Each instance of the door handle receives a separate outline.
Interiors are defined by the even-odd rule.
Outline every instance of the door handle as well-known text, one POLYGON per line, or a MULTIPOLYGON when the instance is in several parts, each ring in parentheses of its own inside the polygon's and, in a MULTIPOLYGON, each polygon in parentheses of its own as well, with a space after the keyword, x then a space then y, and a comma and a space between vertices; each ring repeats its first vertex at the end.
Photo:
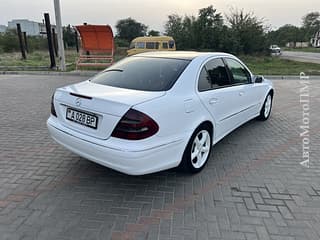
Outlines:
POLYGON ((209 100, 209 104, 212 104, 210 105, 217 103, 218 101, 218 99, 217 98, 213 98, 209 100))
POLYGON ((239 93, 239 96, 243 96, 244 94, 243 90, 242 92, 241 90, 239 93))

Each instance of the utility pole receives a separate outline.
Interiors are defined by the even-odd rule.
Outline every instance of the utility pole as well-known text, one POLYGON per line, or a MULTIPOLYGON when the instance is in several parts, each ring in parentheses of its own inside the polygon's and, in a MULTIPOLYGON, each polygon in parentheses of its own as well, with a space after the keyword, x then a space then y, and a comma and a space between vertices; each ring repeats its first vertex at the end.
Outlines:
POLYGON ((57 39, 57 35, 55 31, 55 28, 52 28, 52 35, 53 45, 56 58, 57 56, 58 58, 58 52, 57 39))
POLYGON ((20 48, 22 56, 22 60, 23 58, 25 61, 26 57, 25 50, 23 43, 21 28, 21 26, 18 22, 16 25, 17 25, 17 30, 19 41, 20 48))
POLYGON ((49 13, 44 13, 44 17, 45 21, 46 29, 47 38, 49 51, 51 65, 50 66, 51 69, 55 68, 56 66, 55 58, 54 53, 52 37, 51 28, 49 13))
POLYGON ((58 44, 59 55, 60 63, 60 70, 62 71, 66 71, 65 58, 64 46, 63 41, 62 23, 61 19, 60 0, 54 0, 55 15, 57 32, 58 44))
POLYGON ((28 44, 26 32, 21 32, 23 33, 24 43, 25 49, 28 54, 29 52, 28 44))

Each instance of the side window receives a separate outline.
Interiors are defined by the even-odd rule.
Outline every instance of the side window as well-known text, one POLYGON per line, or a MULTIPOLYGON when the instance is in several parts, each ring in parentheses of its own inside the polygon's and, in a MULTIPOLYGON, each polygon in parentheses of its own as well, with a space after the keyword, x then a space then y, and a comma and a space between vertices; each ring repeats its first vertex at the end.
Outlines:
POLYGON ((204 65, 200 73, 198 84, 198 89, 200 92, 203 91, 211 90, 211 81, 208 74, 206 69, 204 65))
POLYGON ((231 80, 232 84, 246 84, 250 83, 250 74, 242 64, 235 60, 234 59, 226 58, 225 60, 232 75, 232 79, 231 80))
POLYGON ((154 42, 146 42, 146 48, 149 49, 155 49, 156 45, 156 43, 154 42))
POLYGON ((214 59, 205 64, 204 68, 201 71, 199 79, 198 88, 199 91, 204 91, 212 89, 219 88, 230 85, 229 76, 228 78, 227 70, 222 59, 214 59))
POLYGON ((163 42, 162 45, 163 50, 164 49, 168 49, 168 42, 163 42))
POLYGON ((143 42, 137 42, 136 44, 136 48, 140 49, 144 49, 145 47, 145 43, 143 42))
POLYGON ((135 42, 131 42, 130 47, 129 45, 129 49, 131 49, 135 48, 135 42))
POLYGON ((159 42, 156 42, 155 45, 155 49, 159 49, 159 42))

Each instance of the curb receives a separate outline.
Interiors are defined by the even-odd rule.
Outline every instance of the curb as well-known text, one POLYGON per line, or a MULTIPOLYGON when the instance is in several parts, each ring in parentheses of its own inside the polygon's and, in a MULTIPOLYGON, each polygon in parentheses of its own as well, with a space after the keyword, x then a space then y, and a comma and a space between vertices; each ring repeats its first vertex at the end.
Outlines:
POLYGON ((62 76, 88 76, 90 77, 98 73, 100 71, 76 71, 66 72, 48 71, 0 71, 0 75, 43 75, 62 76))
MULTIPOLYGON (((273 75, 268 75, 270 76, 263 76, 267 79, 272 80, 300 80, 301 78, 301 77, 296 75, 290 76, 273 75)), ((313 76, 304 76, 308 78, 308 80, 320 80, 320 74, 319 76, 315 75, 311 75, 313 76)))

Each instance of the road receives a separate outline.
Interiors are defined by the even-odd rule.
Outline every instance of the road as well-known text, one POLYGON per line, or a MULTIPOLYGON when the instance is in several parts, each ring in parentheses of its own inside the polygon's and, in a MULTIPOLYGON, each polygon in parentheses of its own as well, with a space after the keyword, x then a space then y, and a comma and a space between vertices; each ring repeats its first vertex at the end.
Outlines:
POLYGON ((296 61, 303 62, 317 63, 320 64, 320 53, 303 52, 293 51, 283 51, 281 57, 282 58, 296 61))
MULTIPOLYGON (((314 80, 309 82, 310 98, 310 111, 298 103, 303 85, 297 80, 274 80, 275 94, 272 114, 269 120, 264 122, 253 120, 238 129, 214 146, 211 156, 204 170, 196 175, 184 174, 174 169, 144 176, 134 177, 119 173, 80 157, 57 144, 49 137, 46 124, 50 111, 50 99, 55 88, 84 80, 84 76, 16 75, 0 75, 0 240, 26 239, 41 240, 115 240, 120 239, 133 240, 137 239, 150 240, 240 240, 258 239, 263 240, 320 240, 320 234, 320 130, 320 116, 317 111, 320 107, 320 81, 314 80), (311 129, 306 134, 306 147, 310 147, 310 168, 301 167, 303 150, 300 125, 302 125, 303 109, 311 113, 305 118, 311 129)), ((305 149, 305 154, 309 154, 309 150, 305 149)))

